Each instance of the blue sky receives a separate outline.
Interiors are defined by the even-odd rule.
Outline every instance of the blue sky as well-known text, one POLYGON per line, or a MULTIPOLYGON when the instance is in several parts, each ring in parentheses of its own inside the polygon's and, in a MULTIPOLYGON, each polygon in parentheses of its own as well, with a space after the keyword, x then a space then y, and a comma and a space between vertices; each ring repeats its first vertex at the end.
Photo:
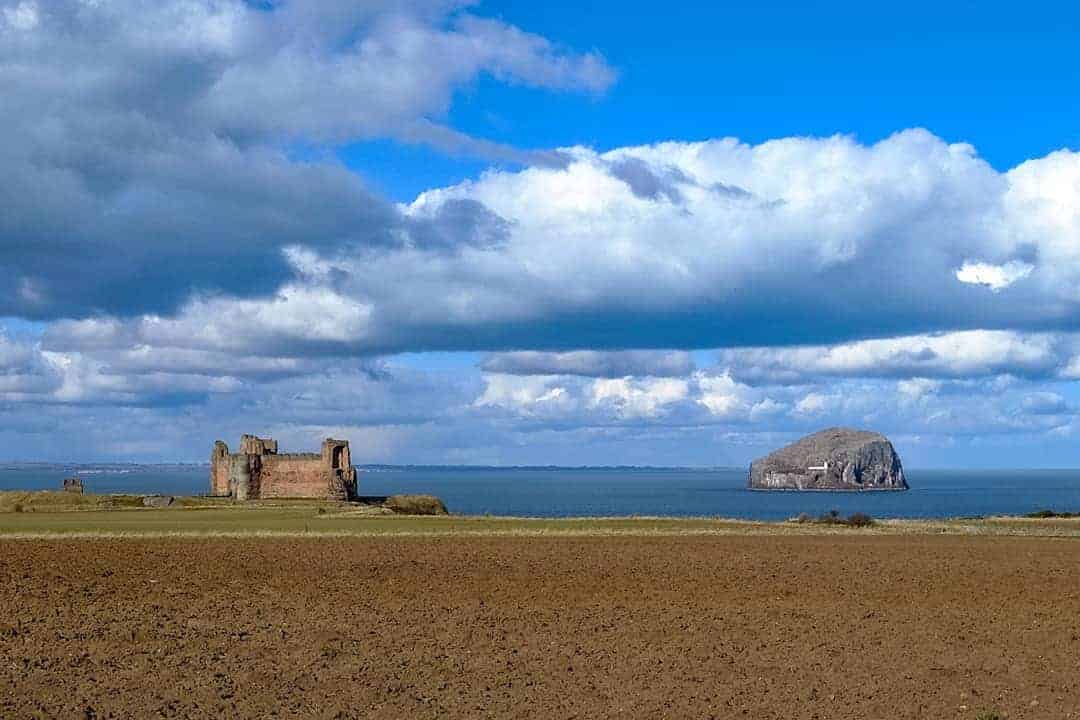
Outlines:
POLYGON ((805 432, 838 423, 888 432, 912 466, 1075 466, 1080 419, 1080 153, 1075 48, 1080 37, 1080 9, 1059 3, 679 3, 659 10, 643 3, 461 2, 450 0, 243 2, 0 0, 0 79, 10 100, 0 107, 0 156, 9 178, 0 188, 0 402, 0 459, 197 461, 216 438, 272 432, 287 446, 313 446, 323 435, 348 436, 360 462, 535 464, 739 464, 805 432))
MULTIPOLYGON (((730 135, 752 143, 793 135, 851 134, 872 143, 902 128, 923 127, 948 140, 971 142, 988 162, 1002 170, 1062 147, 1080 147, 1080 99, 1074 90, 1080 79, 1074 48, 1080 28, 1080 10, 1072 3, 914 2, 897 5, 857 2, 806 3, 792 2, 681 3, 658 12, 652 4, 633 2, 597 2, 581 13, 579 3, 485 2, 481 7, 488 13, 574 48, 598 48, 618 72, 618 81, 603 97, 559 95, 482 78, 459 91, 449 116, 455 128, 517 146, 542 148, 582 144, 603 150, 667 139, 699 140, 730 135)), ((410 200, 419 191, 478 174, 487 164, 387 142, 353 146, 340 152, 343 159, 398 200, 410 200)))

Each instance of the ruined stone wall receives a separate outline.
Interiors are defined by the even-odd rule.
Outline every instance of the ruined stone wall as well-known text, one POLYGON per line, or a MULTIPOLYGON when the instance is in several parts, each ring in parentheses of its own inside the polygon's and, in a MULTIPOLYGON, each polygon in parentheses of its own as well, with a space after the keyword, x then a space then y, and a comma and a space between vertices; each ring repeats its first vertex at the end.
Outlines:
POLYGON ((346 500, 356 496, 356 470, 352 467, 348 441, 326 439, 319 453, 277 454, 277 441, 243 434, 239 453, 230 453, 227 445, 220 440, 215 443, 211 456, 210 482, 212 495, 233 497, 239 500, 266 498, 295 498, 304 497, 346 500))
POLYGON ((276 454, 278 450, 278 444, 276 440, 256 437, 258 436, 244 434, 241 438, 241 444, 239 452, 242 454, 255 455, 276 454))
POLYGON ((219 461, 212 466, 211 487, 211 494, 217 496, 225 496, 229 494, 229 479, 231 468, 231 458, 226 458, 225 460, 219 461))
POLYGON ((328 467, 323 464, 321 456, 317 454, 291 454, 287 455, 263 455, 260 477, 259 497, 268 498, 311 497, 327 497, 330 493, 330 472, 328 467))
POLYGON ((216 441, 211 456, 211 495, 220 496, 226 496, 230 494, 229 480, 233 458, 229 453, 227 445, 221 441, 216 441))

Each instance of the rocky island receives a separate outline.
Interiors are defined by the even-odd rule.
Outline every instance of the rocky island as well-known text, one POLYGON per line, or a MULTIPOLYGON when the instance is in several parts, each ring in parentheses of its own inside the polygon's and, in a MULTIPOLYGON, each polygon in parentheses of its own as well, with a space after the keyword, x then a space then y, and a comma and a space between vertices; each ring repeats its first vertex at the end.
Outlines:
POLYGON ((830 428, 810 435, 751 463, 748 488, 761 490, 908 490, 900 458, 889 440, 881 433, 843 428, 830 428))

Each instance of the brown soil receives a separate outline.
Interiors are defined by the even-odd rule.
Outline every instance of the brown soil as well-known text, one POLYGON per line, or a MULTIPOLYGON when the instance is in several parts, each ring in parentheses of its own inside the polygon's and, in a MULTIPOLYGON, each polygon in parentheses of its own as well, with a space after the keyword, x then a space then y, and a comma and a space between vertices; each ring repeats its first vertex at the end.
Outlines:
POLYGON ((1016 538, 846 536, 842 537, 310 540, 11 541, 0 543, 0 718, 44 717, 589 718, 968 718, 990 708, 1009 718, 1080 718, 1080 541, 1016 538))

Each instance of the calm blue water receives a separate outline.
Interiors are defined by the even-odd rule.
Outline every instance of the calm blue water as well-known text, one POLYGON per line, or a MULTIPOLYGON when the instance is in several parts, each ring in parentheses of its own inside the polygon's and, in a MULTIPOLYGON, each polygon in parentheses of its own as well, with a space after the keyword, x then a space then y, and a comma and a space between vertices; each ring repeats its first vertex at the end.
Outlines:
MULTIPOLYGON (((817 515, 835 508, 845 515, 859 510, 877 517, 931 518, 999 514, 1019 514, 1045 509, 1080 511, 1080 470, 909 470, 910 491, 902 492, 858 493, 801 492, 753 492, 745 489, 746 473, 740 469, 699 470, 424 468, 360 468, 361 494, 430 493, 441 497, 454 513, 555 517, 649 515, 686 516, 718 516, 734 518, 780 520, 805 512, 817 515)), ((207 491, 208 466, 187 466, 81 466, 77 468, 90 492, 201 494, 207 491)), ((0 466, 0 489, 58 489, 64 476, 73 473, 75 466, 0 466)))

